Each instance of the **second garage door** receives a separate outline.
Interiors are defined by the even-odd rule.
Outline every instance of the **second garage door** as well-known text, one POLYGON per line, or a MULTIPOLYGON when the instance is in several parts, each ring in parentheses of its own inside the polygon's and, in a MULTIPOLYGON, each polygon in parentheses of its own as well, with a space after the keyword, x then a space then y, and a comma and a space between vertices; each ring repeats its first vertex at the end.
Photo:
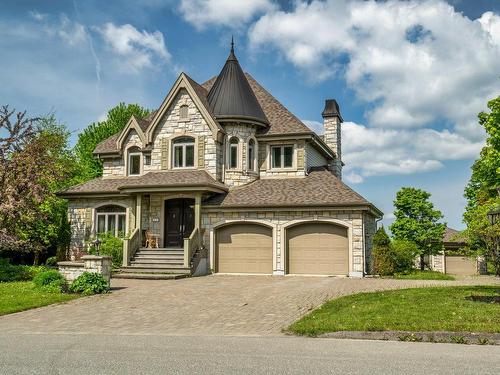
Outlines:
POLYGON ((464 275, 473 275, 477 273, 477 267, 475 259, 463 256, 454 256, 446 255, 445 261, 446 263, 445 267, 447 274, 464 275))
POLYGON ((221 228, 216 231, 216 259, 217 267, 216 271, 222 273, 253 273, 272 274, 273 268, 273 244, 272 229, 261 225, 244 223, 246 224, 232 224, 221 228))
POLYGON ((336 225, 325 223, 308 223, 295 226, 287 229, 288 269, 289 274, 331 275, 347 275, 349 267, 349 249, 347 229, 336 225))

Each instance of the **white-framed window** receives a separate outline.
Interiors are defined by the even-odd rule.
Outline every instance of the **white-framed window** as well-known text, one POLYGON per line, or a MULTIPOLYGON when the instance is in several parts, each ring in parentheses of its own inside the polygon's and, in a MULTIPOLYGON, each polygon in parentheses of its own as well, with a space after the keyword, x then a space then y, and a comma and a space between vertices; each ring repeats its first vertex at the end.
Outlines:
POLYGON ((256 159, 256 144, 254 139, 250 139, 248 143, 247 164, 247 169, 251 171, 255 171, 256 159))
POLYGON ((140 150, 136 147, 134 147, 128 150, 128 175, 140 175, 141 173, 141 158, 142 156, 140 150))
POLYGON ((106 205, 100 207, 96 209, 96 233, 110 233, 117 237, 124 237, 126 233, 126 208, 116 205, 106 205))
POLYGON ((173 159, 173 168, 189 168, 194 167, 194 152, 195 140, 191 137, 184 136, 177 138, 173 141, 172 153, 173 153, 172 161, 173 159))
POLYGON ((229 141, 229 147, 228 168, 231 169, 237 169, 238 167, 239 141, 237 137, 231 137, 229 141))
POLYGON ((179 111, 179 119, 182 121, 187 121, 189 118, 189 109, 188 105, 184 104, 185 105, 181 105, 179 111))
POLYGON ((275 169, 292 168, 293 166, 293 161, 294 145, 280 145, 278 146, 271 146, 271 168, 275 169))

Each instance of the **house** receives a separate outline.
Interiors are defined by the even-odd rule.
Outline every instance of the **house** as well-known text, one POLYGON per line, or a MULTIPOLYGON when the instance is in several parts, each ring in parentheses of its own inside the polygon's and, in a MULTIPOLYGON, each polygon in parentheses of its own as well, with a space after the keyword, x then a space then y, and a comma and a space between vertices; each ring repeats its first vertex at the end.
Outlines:
POLYGON ((469 256, 467 255, 466 244, 466 237, 460 231, 447 227, 446 228, 443 237, 443 250, 441 254, 435 255, 429 257, 429 264, 431 269, 437 271, 444 273, 464 276, 468 275, 483 274, 486 272, 486 264, 483 257, 469 256))
POLYGON ((317 135, 288 110, 250 75, 242 70, 232 47, 227 61, 218 75, 200 85, 183 72, 177 79, 158 109, 146 118, 131 118, 124 129, 98 145, 93 153, 103 161, 103 176, 65 190, 60 194, 69 200, 69 218, 72 230, 71 248, 72 256, 77 257, 86 251, 93 236, 102 232, 125 233, 124 257, 121 277, 137 277, 216 273, 339 275, 361 277, 367 272, 377 218, 383 215, 376 207, 342 182, 341 125, 343 120, 336 100, 327 100, 322 114, 324 121, 324 136, 317 135))

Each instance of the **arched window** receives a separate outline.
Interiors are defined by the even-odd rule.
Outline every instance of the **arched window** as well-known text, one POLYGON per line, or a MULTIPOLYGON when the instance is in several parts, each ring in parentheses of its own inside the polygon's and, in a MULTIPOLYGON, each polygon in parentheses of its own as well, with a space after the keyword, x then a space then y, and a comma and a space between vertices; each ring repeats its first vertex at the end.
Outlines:
POLYGON ((254 139, 250 139, 248 143, 248 153, 247 157, 248 157, 247 165, 248 170, 253 171, 255 170, 255 162, 256 150, 255 143, 254 139))
POLYGON ((185 121, 189 119, 188 112, 188 105, 182 105, 180 106, 179 115, 179 119, 185 121))
POLYGON ((177 138, 173 141, 173 168, 185 168, 194 167, 194 150, 195 140, 191 137, 184 136, 177 138))
POLYGON ((128 175, 140 175, 141 171, 141 153, 139 148, 137 147, 132 147, 128 149, 128 175))
POLYGON ((236 169, 238 166, 238 147, 239 141, 237 137, 231 137, 229 143, 229 153, 228 168, 231 169, 236 169))
POLYGON ((97 233, 110 233, 115 236, 119 237, 123 237, 126 232, 126 208, 116 205, 105 205, 97 208, 96 212, 97 220, 97 224, 96 229, 97 233))

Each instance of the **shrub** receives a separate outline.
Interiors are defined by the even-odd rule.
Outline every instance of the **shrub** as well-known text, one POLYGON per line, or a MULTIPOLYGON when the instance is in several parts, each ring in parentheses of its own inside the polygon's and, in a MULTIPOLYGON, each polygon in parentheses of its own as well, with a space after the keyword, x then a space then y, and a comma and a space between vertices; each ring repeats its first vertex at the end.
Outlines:
POLYGON ((106 293, 109 289, 108 283, 101 274, 88 272, 84 272, 84 273, 74 280, 70 287, 70 291, 77 293, 81 293, 85 295, 99 294, 106 293))
POLYGON ((56 256, 52 256, 52 257, 47 258, 46 263, 45 261, 46 266, 53 267, 57 266, 57 258, 56 256))
MULTIPOLYGON (((101 242, 99 249, 100 255, 107 255, 112 257, 112 264, 114 268, 118 268, 122 266, 123 252, 123 240, 108 233, 104 234, 100 234, 99 239, 101 242)), ((92 254, 97 254, 93 245, 88 253, 92 254)))
POLYGON ((418 248, 416 244, 410 241, 404 240, 393 240, 390 246, 391 248, 391 255, 393 258, 394 264, 394 268, 395 272, 407 272, 411 271, 414 267, 416 257, 419 252, 418 248))
POLYGON ((33 278, 33 282, 35 286, 39 288, 43 288, 52 291, 56 291, 60 292, 66 290, 66 281, 62 275, 56 270, 48 270, 43 272, 42 272, 37 275, 33 278))
POLYGON ((373 238, 373 245, 372 264, 373 272, 382 276, 393 275, 395 271, 394 267, 394 263, 392 260, 390 243, 390 239, 385 230, 383 226, 378 229, 373 238))
POLYGON ((35 266, 15 265, 10 263, 9 259, 0 258, 0 282, 28 281, 31 280, 39 273, 47 270, 47 268, 43 266, 35 266))
POLYGON ((373 271, 381 276, 391 276, 397 273, 402 273, 411 271, 413 269, 415 258, 419 252, 416 244, 410 241, 402 240, 395 240, 391 242, 383 227, 381 227, 376 233, 373 240, 374 244, 373 255, 373 271))

